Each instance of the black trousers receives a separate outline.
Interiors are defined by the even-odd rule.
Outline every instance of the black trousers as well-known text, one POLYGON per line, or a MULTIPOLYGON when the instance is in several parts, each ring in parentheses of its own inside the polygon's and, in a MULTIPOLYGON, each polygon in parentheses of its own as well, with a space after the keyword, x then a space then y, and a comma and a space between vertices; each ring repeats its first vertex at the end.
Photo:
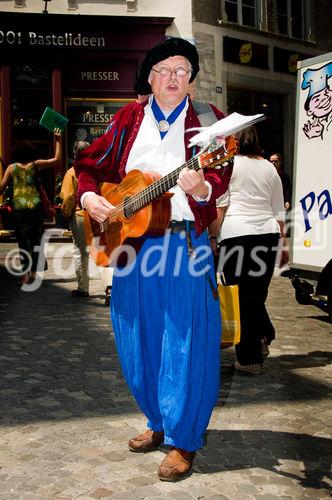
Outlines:
POLYGON ((38 261, 40 251, 39 247, 43 233, 44 228, 43 225, 43 215, 40 207, 35 209, 14 210, 16 239, 20 250, 20 256, 22 268, 22 273, 29 271, 36 272, 38 261))
POLYGON ((274 270, 279 234, 248 235, 227 239, 221 242, 218 270, 223 273, 227 284, 239 284, 239 292, 241 327, 241 341, 236 347, 236 356, 240 364, 259 364, 263 362, 261 350, 261 339, 265 337, 269 345, 275 337, 275 331, 265 306, 265 302, 268 294, 268 289, 274 270))

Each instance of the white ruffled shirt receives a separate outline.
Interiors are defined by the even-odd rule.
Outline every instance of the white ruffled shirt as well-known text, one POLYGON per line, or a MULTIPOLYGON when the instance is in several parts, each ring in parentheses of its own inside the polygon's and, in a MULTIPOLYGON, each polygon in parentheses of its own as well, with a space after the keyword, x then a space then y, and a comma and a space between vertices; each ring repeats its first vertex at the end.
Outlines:
MULTIPOLYGON (((126 174, 135 169, 142 171, 159 173, 163 177, 185 163, 185 145, 183 140, 185 127, 185 122, 186 112, 188 108, 188 99, 184 108, 174 123, 172 123, 166 135, 161 139, 157 123, 151 108, 152 96, 149 97, 149 103, 144 107, 145 114, 136 138, 129 154, 126 169, 126 174)), ((178 185, 168 191, 174 193, 171 199, 172 220, 194 220, 194 216, 189 206, 186 195, 178 185)))

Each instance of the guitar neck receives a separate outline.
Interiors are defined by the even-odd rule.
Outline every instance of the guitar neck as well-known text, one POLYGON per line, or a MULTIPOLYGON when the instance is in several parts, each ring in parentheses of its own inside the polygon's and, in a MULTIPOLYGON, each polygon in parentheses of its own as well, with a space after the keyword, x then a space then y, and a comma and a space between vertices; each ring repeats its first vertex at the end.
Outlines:
POLYGON ((125 201, 124 210, 125 216, 129 217, 168 191, 176 185, 180 173, 183 168, 186 167, 191 170, 198 171, 201 167, 198 158, 196 157, 191 159, 173 171, 147 187, 140 192, 125 201))

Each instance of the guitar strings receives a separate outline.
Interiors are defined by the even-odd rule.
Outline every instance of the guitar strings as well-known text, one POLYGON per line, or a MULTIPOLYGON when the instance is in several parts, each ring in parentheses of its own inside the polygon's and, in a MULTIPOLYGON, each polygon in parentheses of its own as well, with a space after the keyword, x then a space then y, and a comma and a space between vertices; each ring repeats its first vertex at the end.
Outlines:
POLYGON ((198 158, 192 158, 169 174, 161 178, 153 184, 148 186, 138 193, 134 195, 129 199, 123 201, 113 209, 110 215, 103 224, 106 228, 112 222, 116 222, 121 216, 125 215, 125 209, 132 214, 136 212, 155 198, 159 196, 175 185, 180 171, 186 166, 190 169, 199 170, 199 165, 198 158), (152 199, 150 195, 154 195, 152 199), (160 193, 158 190, 161 188, 160 193))
MULTIPOLYGON (((126 207, 133 212, 137 211, 145 205, 152 201, 156 197, 160 196, 162 193, 167 191, 176 184, 176 181, 181 170, 187 166, 189 169, 198 170, 202 167, 200 161, 202 154, 197 157, 192 158, 169 174, 163 177, 151 185, 146 187, 140 192, 133 196, 130 201, 126 200, 126 207)), ((224 162, 233 156, 231 152, 227 155, 228 151, 223 144, 224 154, 220 158, 224 162)), ((207 158, 211 155, 207 154, 207 158)))
POLYGON ((132 197, 126 204, 126 208, 131 209, 135 212, 151 201, 156 197, 160 196, 162 193, 167 191, 175 185, 178 175, 183 168, 187 166, 190 169, 196 170, 200 168, 199 165, 198 158, 192 158, 182 165, 167 175, 159 179, 159 180, 143 189, 143 190, 132 197))

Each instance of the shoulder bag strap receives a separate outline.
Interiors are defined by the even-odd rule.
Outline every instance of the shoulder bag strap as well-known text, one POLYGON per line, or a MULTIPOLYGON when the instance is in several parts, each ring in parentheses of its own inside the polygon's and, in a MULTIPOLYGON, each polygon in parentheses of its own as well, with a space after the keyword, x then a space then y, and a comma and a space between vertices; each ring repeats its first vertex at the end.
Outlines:
POLYGON ((202 127, 205 127, 210 126, 215 123, 218 119, 215 114, 211 107, 208 103, 203 103, 196 101, 192 101, 193 106, 196 113, 200 122, 202 127))

